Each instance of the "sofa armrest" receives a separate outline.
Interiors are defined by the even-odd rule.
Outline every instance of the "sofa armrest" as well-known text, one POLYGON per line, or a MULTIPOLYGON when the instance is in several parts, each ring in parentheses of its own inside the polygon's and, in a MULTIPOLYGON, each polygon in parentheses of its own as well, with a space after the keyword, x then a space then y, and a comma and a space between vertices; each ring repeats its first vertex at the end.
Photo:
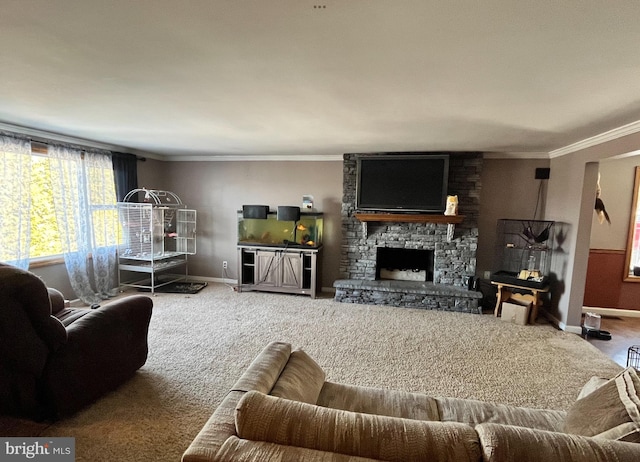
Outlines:
POLYGON ((65 300, 64 296, 61 292, 56 289, 51 288, 47 288, 51 305, 51 314, 55 314, 59 312, 65 308, 65 300))
POLYGON ((187 448, 182 457, 182 462, 205 462, 217 460, 216 455, 222 446, 228 438, 236 436, 235 417, 235 409, 239 401, 246 392, 238 391, 231 391, 225 397, 187 448))
POLYGON ((291 344, 280 342, 272 342, 265 347, 252 362, 247 369, 234 385, 232 391, 245 391, 256 390, 265 393, 269 393, 277 381, 282 371, 288 362, 291 352, 291 344))
POLYGON ((436 398, 441 420, 466 423, 472 426, 484 423, 493 423, 531 428, 550 431, 561 431, 567 412, 543 409, 535 409, 498 404, 474 400, 454 398, 439 397, 436 398))
POLYGON ((614 460, 620 462, 632 462, 640 460, 640 444, 615 441, 598 438, 587 437, 520 427, 496 424, 479 424, 475 428, 481 443, 484 460, 495 462, 509 461, 528 462, 548 461, 563 462, 606 462, 614 460))
POLYGON ((319 365, 305 352, 301 350, 296 350, 291 352, 288 360, 278 379, 269 394, 278 397, 315 404, 323 387, 325 379, 325 373, 319 365))
POLYGON ((114 301, 90 312, 67 326, 67 343, 51 355, 45 370, 44 379, 48 386, 50 394, 47 398, 52 405, 54 414, 68 415, 107 392, 115 388, 133 375, 146 361, 148 350, 147 337, 153 304, 151 298, 141 295, 134 295, 114 301))
POLYGON ((85 354, 89 353, 98 354, 107 346, 111 346, 113 350, 105 352, 105 356, 112 356, 116 353, 127 354, 127 344, 133 339, 142 338, 146 339, 152 312, 153 302, 148 296, 134 295, 117 300, 91 311, 81 318, 67 326, 67 344, 64 348, 70 355, 72 351, 85 354))
POLYGON ((272 342, 265 347, 255 358, 208 420, 184 453, 182 458, 182 462, 201 462, 217 460, 216 455, 219 449, 228 438, 236 435, 235 418, 235 409, 238 402, 247 391, 257 390, 267 394, 271 391, 288 361, 291 353, 291 345, 283 342, 272 342))

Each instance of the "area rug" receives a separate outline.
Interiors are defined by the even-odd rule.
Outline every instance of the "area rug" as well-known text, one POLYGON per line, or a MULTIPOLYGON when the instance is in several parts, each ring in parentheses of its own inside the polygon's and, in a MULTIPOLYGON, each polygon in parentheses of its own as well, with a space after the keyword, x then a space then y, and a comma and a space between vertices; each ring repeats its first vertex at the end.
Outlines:
MULTIPOLYGON (((160 286, 154 289, 155 292, 160 293, 190 294, 195 294, 205 288, 209 284, 206 282, 187 282, 184 281, 180 282, 175 282, 160 286)), ((139 289, 140 292, 150 292, 150 289, 139 289)))
POLYGON ((455 396, 530 407, 565 409, 574 401, 581 387, 592 376, 611 377, 620 370, 619 366, 579 336, 560 331, 548 324, 521 326, 503 322, 491 315, 484 315, 338 303, 326 293, 316 300, 305 296, 251 292, 238 293, 224 284, 211 283, 198 294, 156 294, 149 335, 150 352, 147 362, 130 381, 70 418, 33 429, 43 436, 70 436, 76 438, 76 461, 177 461, 232 386, 257 354, 271 341, 285 341, 308 352, 326 371, 328 380, 358 385, 422 392, 437 396, 455 396))

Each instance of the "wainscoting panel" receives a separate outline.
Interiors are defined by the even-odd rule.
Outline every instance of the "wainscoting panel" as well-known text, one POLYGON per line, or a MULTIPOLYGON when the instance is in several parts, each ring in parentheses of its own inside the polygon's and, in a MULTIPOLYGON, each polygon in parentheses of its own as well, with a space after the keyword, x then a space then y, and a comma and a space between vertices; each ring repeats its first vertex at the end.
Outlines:
POLYGON ((625 263, 625 250, 603 249, 590 249, 583 305, 589 307, 618 308, 623 309, 640 310, 640 283, 623 282, 623 278, 625 263))

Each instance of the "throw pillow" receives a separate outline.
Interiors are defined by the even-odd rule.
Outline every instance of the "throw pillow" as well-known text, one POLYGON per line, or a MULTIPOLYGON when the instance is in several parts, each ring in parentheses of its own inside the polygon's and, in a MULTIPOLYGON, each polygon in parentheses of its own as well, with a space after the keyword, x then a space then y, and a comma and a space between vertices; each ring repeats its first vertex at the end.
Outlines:
POLYGON ((607 383, 609 379, 593 376, 583 387, 578 395, 577 399, 581 399, 607 383))
POLYGON ((566 433, 592 437, 595 436, 603 438, 635 442, 640 442, 640 399, 638 395, 640 388, 640 379, 633 368, 628 368, 601 386, 574 403, 568 411, 565 421, 564 429, 566 433))

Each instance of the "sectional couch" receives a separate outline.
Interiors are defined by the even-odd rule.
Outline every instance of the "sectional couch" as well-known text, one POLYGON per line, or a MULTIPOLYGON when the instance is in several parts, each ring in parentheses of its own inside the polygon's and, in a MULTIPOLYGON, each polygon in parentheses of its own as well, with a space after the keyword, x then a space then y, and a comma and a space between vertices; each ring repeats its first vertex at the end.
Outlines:
POLYGON ((626 369, 612 379, 592 378, 584 387, 574 405, 567 411, 524 408, 463 399, 430 397, 424 394, 348 385, 326 381, 323 369, 302 350, 292 351, 290 344, 275 342, 268 345, 255 359, 229 392, 183 455, 182 462, 227 461, 356 461, 375 460, 398 461, 579 461, 640 461, 640 380, 633 369, 626 369))

